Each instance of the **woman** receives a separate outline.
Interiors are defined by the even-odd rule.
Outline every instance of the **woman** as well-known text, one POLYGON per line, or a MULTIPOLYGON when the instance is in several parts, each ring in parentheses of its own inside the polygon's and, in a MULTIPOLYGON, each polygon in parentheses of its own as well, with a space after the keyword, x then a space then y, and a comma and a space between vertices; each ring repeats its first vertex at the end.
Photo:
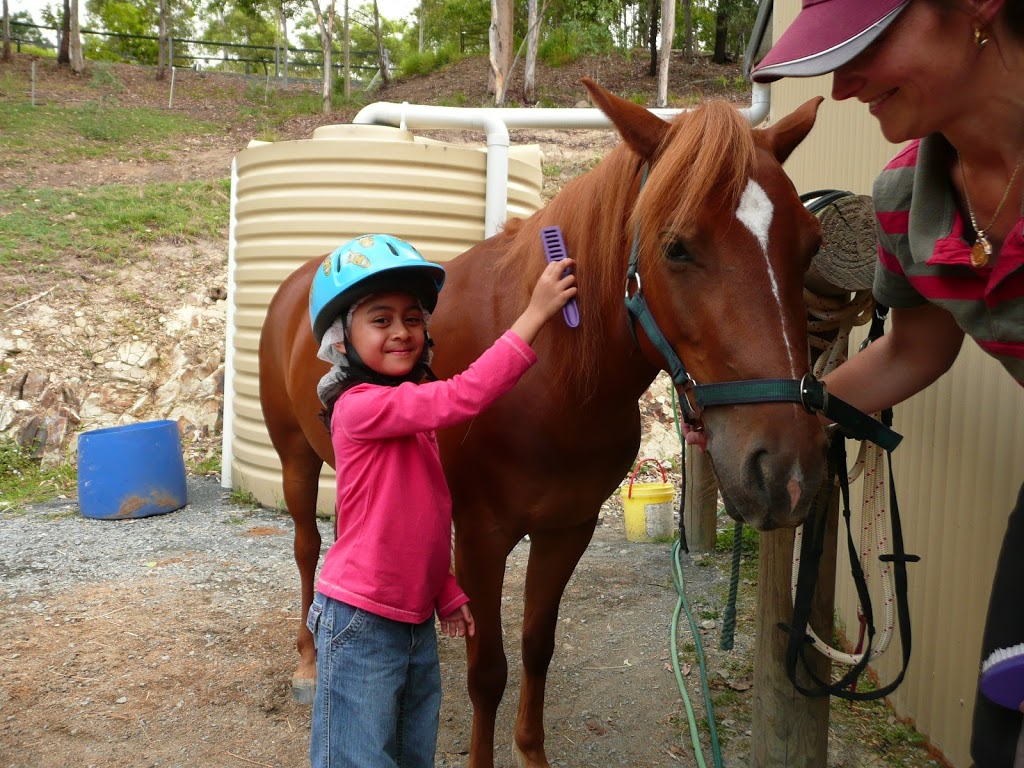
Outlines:
MULTIPOLYGON (((865 103, 889 142, 910 142, 882 172, 875 183, 873 198, 878 223, 879 255, 873 292, 880 303, 892 307, 890 332, 825 378, 828 390, 868 413, 899 403, 932 383, 954 363, 966 333, 1024 386, 1024 112, 1024 0, 803 0, 802 12, 752 74, 756 82, 833 73, 832 97, 838 100, 855 98, 865 103)), ((982 660, 998 649, 1024 650, 1024 490, 1023 486, 1008 524, 996 570, 983 639, 982 660)), ((1014 685, 1021 685, 1018 709, 998 705, 979 692, 975 709, 971 753, 979 767, 1014 766, 1024 707, 1024 675, 1017 664, 1014 685)))

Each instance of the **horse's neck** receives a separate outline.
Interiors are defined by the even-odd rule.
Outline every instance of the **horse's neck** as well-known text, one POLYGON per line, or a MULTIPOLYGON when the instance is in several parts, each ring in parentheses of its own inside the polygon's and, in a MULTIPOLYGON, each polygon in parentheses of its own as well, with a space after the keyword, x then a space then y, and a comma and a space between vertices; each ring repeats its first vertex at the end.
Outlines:
POLYGON ((542 216, 543 226, 560 225, 569 242, 582 252, 573 255, 581 272, 580 303, 589 303, 587 336, 578 346, 578 354, 587 358, 583 366, 591 371, 590 375, 573 382, 578 396, 622 402, 636 401, 650 385, 659 371, 642 356, 630 326, 631 322, 625 308, 624 293, 632 231, 628 229, 630 213, 640 187, 636 156, 620 146, 596 168, 571 182, 550 203, 542 216))

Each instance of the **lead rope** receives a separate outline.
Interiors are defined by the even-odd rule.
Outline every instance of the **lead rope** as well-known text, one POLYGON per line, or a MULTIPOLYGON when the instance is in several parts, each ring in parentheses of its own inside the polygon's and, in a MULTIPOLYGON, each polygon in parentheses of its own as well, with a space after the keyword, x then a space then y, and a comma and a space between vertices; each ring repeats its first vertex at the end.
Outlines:
MULTIPOLYGON (((870 658, 877 658, 889 647, 895 623, 895 604, 891 561, 884 558, 892 553, 887 520, 888 512, 885 501, 887 473, 882 449, 869 441, 862 441, 856 461, 849 475, 850 482, 863 475, 864 479, 859 556, 862 571, 868 581, 872 556, 878 557, 878 568, 884 608, 881 630, 870 658)), ((812 372, 819 379, 846 360, 845 351, 852 328, 867 324, 872 318, 875 304, 869 290, 856 292, 848 302, 819 296, 805 289, 804 298, 811 318, 808 323, 810 346, 820 351, 812 372), (831 343, 816 334, 835 331, 836 338, 831 343)), ((808 641, 815 649, 833 661, 852 666, 859 665, 863 661, 862 645, 865 628, 864 614, 858 605, 859 632, 855 653, 846 653, 834 648, 817 636, 811 627, 807 626, 808 641)), ((796 596, 803 531, 802 526, 796 530, 791 578, 791 594, 796 596)))

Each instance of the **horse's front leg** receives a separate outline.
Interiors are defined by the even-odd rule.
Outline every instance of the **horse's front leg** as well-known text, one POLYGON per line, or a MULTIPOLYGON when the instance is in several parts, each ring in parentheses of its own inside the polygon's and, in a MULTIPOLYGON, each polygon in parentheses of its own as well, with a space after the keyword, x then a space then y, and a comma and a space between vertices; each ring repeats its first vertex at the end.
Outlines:
MULTIPOLYGON (((516 542, 507 542, 489 526, 482 524, 478 518, 473 521, 473 531, 468 531, 469 525, 456 526, 456 570, 460 584, 470 598, 470 607, 476 624, 474 637, 467 639, 467 688, 474 710, 468 768, 494 768, 494 737, 496 716, 507 682, 507 660, 503 646, 501 622, 501 598, 506 558, 516 542)), ((479 511, 474 509, 471 514, 476 515, 479 511)))
POLYGON ((524 768, 550 768, 544 747, 543 711, 547 671, 553 655, 559 604, 569 579, 591 539, 596 525, 596 518, 573 528, 532 534, 525 589, 522 641, 522 681, 514 736, 519 764, 524 768))
POLYGON ((313 638, 306 624, 307 615, 313 599, 315 573, 321 549, 321 538, 317 524, 316 509, 319 476, 323 461, 303 440, 301 446, 297 440, 290 450, 279 452, 282 459, 282 486, 285 503, 294 523, 294 555, 300 576, 301 592, 301 610, 296 645, 300 657, 299 664, 292 678, 292 693, 295 700, 304 704, 312 704, 316 685, 316 653, 313 638))

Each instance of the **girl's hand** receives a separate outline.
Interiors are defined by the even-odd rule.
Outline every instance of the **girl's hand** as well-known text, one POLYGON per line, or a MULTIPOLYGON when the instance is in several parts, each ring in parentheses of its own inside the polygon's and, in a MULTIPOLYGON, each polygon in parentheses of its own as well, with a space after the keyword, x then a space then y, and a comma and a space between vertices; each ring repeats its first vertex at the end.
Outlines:
POLYGON ((464 604, 458 609, 440 619, 441 629, 441 633, 450 637, 474 636, 475 632, 475 622, 469 608, 468 604, 464 604))
POLYGON ((563 272, 573 267, 575 262, 570 257, 556 262, 549 263, 541 274, 534 288, 529 305, 512 326, 511 330, 527 344, 532 344, 538 332, 549 319, 561 310, 566 303, 577 294, 575 275, 569 274, 563 277, 563 272))
POLYGON ((570 257, 556 262, 549 263, 541 274, 534 288, 529 308, 534 309, 543 316, 545 321, 558 313, 569 300, 576 295, 575 275, 571 273, 563 277, 562 273, 573 267, 575 263, 570 257))

